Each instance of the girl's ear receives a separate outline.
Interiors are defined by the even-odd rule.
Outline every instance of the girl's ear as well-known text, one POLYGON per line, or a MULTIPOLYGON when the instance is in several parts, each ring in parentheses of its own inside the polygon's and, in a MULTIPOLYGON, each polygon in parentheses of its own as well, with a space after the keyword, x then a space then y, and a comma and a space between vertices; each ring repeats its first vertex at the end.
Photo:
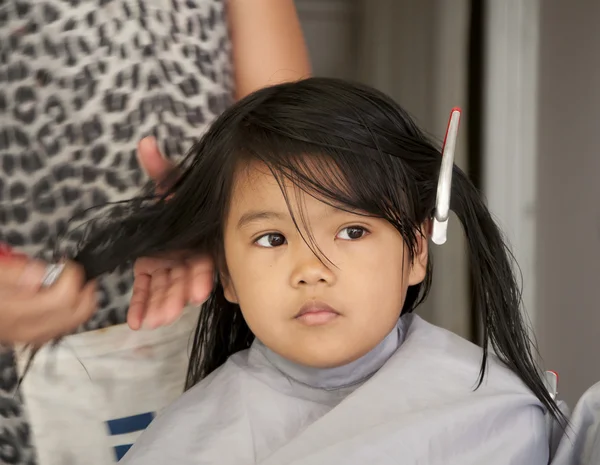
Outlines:
POLYGON ((219 273, 220 280, 223 287, 225 297, 228 302, 235 304, 239 304, 238 298, 234 287, 230 277, 227 272, 224 271, 219 273))
POLYGON ((428 232, 431 226, 431 221, 427 220, 421 227, 417 234, 416 252, 412 263, 408 281, 409 286, 420 284, 425 278, 427 270, 428 256, 428 239, 429 235, 428 232))
POLYGON ((217 267, 217 271, 220 283, 223 286, 224 296, 228 302, 235 304, 239 304, 237 294, 234 287, 228 271, 227 263, 226 262, 224 253, 221 248, 221 253, 217 253, 215 261, 217 267))

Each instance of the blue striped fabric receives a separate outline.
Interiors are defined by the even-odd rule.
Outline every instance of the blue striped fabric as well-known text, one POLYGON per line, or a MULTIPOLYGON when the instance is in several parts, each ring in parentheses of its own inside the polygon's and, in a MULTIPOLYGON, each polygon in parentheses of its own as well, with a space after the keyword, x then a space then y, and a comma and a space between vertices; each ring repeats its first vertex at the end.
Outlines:
POLYGON ((128 444, 129 445, 121 445, 117 446, 114 448, 117 461, 120 461, 125 455, 132 445, 128 444))
MULTIPOLYGON (((151 411, 146 413, 110 420, 106 422, 111 436, 117 436, 135 432, 142 431, 147 428, 154 418, 155 414, 151 411)), ((125 455, 132 445, 133 444, 121 444, 114 447, 114 451, 117 461, 118 461, 125 455)))

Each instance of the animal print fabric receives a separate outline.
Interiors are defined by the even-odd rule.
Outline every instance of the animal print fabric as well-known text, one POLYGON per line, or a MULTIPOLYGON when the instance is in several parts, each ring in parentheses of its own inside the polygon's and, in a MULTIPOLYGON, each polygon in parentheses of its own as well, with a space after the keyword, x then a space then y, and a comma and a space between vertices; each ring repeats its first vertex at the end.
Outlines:
MULTIPOLYGON (((90 207, 134 197, 146 180, 136 160, 136 143, 147 134, 156 136, 163 153, 171 158, 181 155, 205 130, 209 122, 231 102, 233 81, 224 0, 0 0, 0 239, 26 253, 50 259, 55 250, 66 254, 79 238, 74 234, 57 244, 56 239, 65 233, 70 219, 90 207)), ((0 348, 0 464, 31 465, 37 462, 24 407, 16 390, 17 375, 12 352, 7 348, 0 348)), ((100 281, 100 311, 79 330, 88 331, 124 322, 132 280, 131 270, 123 270, 100 281)))

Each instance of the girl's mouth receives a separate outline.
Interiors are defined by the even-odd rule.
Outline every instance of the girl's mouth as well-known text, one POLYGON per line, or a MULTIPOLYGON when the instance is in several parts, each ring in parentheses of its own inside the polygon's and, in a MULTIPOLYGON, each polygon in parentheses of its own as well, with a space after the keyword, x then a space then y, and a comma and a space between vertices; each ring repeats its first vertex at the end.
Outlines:
POLYGON ((328 305, 324 303, 316 301, 312 301, 303 305, 298 313, 293 317, 300 323, 310 326, 324 325, 334 320, 341 314, 328 305))

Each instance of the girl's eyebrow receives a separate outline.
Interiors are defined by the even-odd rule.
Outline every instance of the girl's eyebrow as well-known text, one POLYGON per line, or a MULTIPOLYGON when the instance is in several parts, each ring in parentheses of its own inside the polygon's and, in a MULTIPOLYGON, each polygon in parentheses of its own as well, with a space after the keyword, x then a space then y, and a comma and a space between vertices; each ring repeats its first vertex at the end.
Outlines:
MULTIPOLYGON (((280 212, 264 210, 252 210, 243 214, 238 221, 237 228, 242 229, 249 224, 256 221, 265 220, 278 220, 283 221, 289 219, 290 216, 288 212, 284 213, 280 212)), ((364 216, 357 212, 353 212, 344 210, 328 205, 328 210, 324 217, 329 218, 341 215, 347 215, 364 216)))
POLYGON ((262 220, 283 220, 290 216, 280 212, 268 211, 260 211, 252 210, 254 211, 249 211, 243 214, 238 221, 237 228, 240 229, 255 221, 262 220))

